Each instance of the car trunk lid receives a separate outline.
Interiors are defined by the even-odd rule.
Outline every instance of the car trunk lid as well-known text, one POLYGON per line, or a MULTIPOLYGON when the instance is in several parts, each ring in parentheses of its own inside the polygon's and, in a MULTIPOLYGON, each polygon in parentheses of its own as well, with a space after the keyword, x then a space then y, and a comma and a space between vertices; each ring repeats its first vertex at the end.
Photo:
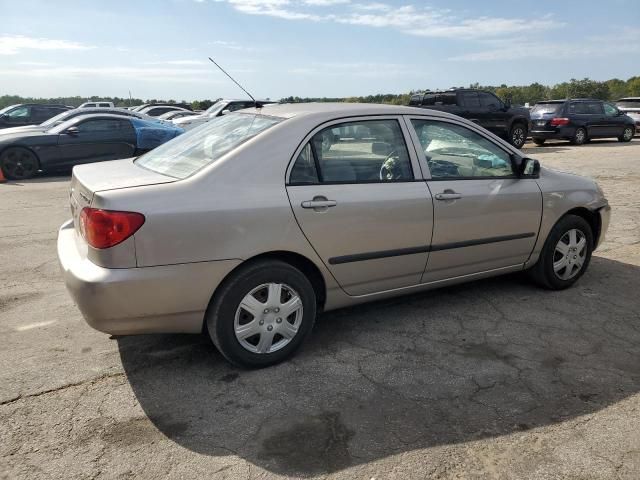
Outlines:
POLYGON ((91 205, 95 193, 110 190, 120 189, 173 182, 178 179, 139 167, 134 163, 134 159, 128 159, 111 161, 78 166, 74 167, 71 181, 70 198, 71 211, 76 231, 79 226, 79 215, 83 208, 91 205))

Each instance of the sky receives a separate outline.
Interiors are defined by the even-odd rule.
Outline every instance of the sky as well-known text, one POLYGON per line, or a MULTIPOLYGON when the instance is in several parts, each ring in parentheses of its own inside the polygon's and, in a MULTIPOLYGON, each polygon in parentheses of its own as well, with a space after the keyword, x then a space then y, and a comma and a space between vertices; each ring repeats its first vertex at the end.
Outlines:
POLYGON ((0 93, 40 97, 100 95, 145 98, 185 100, 245 97, 242 92, 206 59, 211 56, 243 84, 255 97, 277 99, 291 95, 305 97, 339 97, 465 86, 477 82, 486 85, 522 85, 538 82, 550 85, 574 78, 623 79, 640 74, 640 0, 491 0, 55 0, 0 0, 0 93))

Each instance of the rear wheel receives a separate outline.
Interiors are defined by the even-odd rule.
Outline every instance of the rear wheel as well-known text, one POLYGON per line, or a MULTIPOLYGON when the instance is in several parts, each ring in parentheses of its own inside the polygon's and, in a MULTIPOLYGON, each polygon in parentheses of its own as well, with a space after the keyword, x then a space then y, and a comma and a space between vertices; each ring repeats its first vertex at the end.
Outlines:
POLYGON ((571 140, 571 143, 575 145, 581 145, 587 142, 588 138, 586 129, 582 127, 578 127, 580 128, 577 128, 571 140))
POLYGON ((268 260, 255 263, 239 270, 224 283, 207 313, 206 320, 209 334, 214 344, 226 359, 235 365, 253 368, 265 367, 283 361, 294 353, 312 330, 316 314, 316 298, 314 290, 310 282, 303 273, 289 264, 279 261, 268 260))
POLYGON ((546 139, 542 138, 534 138, 532 139, 535 145, 539 146, 543 146, 545 143, 546 139))
POLYGON ((584 218, 574 215, 565 215, 552 229, 546 241, 537 263, 529 271, 530 276, 540 285, 547 288, 557 290, 567 288, 574 284, 585 272, 589 264, 593 248, 593 235, 590 225, 584 218))
POLYGON ((633 139, 634 133, 634 129, 629 126, 624 128, 623 134, 617 139, 621 142, 629 142, 633 139))
POLYGON ((39 163, 37 157, 31 150, 20 147, 10 147, 2 152, 0 156, 0 166, 5 177, 15 180, 21 180, 33 177, 37 172, 39 168, 39 163))
POLYGON ((526 126, 520 123, 515 123, 511 130, 509 139, 511 144, 515 147, 519 149, 523 147, 526 141, 527 135, 527 130, 526 126))

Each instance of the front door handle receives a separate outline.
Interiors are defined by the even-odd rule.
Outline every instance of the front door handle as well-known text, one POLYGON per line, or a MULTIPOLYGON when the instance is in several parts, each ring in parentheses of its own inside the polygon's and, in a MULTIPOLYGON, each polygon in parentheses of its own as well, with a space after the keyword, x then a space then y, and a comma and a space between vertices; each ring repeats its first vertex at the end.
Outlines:
POLYGON ((455 192, 452 190, 445 190, 444 192, 436 194, 435 197, 438 200, 453 200, 460 199, 462 198, 462 194, 455 192))
POLYGON ((327 208, 336 206, 337 202, 334 200, 329 200, 323 196, 316 196, 311 200, 303 201, 301 204, 302 208, 308 209, 321 210, 326 210, 327 208))

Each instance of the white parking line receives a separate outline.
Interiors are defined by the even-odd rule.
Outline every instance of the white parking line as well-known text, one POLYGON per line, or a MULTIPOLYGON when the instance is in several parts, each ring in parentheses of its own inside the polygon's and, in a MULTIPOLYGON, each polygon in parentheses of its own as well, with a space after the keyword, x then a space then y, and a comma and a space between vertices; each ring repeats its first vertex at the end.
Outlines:
POLYGON ((50 320, 52 321, 39 322, 26 325, 18 327, 14 330, 19 331, 25 331, 33 329, 50 325, 56 322, 55 320, 50 320))

